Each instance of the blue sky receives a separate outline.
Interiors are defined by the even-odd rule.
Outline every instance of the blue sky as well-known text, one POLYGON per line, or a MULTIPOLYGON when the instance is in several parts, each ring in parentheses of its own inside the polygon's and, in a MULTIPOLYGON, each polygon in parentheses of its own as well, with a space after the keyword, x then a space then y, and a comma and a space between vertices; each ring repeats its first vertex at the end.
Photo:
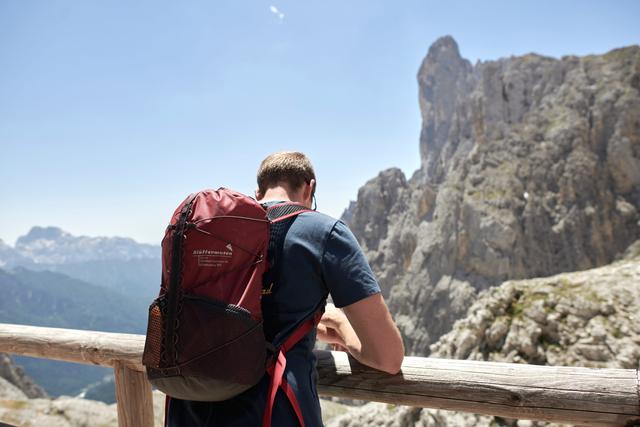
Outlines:
POLYGON ((0 205, 0 238, 11 244, 34 225, 57 225, 75 234, 128 236, 143 242, 158 243, 171 212, 185 195, 200 188, 226 186, 251 194, 258 162, 271 152, 290 148, 306 152, 314 163, 319 180, 318 209, 338 217, 361 185, 387 167, 400 167, 409 177, 419 166, 418 144, 420 123, 415 74, 431 43, 447 33, 457 39, 462 55, 473 62, 532 52, 558 57, 568 54, 584 55, 640 43, 640 1, 378 1, 246 0, 170 2, 164 1, 0 0, 0 205))

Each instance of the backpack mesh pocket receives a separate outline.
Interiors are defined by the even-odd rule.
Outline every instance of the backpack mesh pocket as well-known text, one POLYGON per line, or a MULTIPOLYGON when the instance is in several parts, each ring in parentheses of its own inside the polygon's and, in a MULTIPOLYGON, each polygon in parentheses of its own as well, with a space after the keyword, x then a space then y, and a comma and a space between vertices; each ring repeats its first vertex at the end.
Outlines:
POLYGON ((156 299, 152 304, 149 309, 148 327, 146 336, 145 347, 143 355, 143 365, 159 368, 161 366, 163 349, 162 341, 163 323, 163 315, 159 299, 156 299))

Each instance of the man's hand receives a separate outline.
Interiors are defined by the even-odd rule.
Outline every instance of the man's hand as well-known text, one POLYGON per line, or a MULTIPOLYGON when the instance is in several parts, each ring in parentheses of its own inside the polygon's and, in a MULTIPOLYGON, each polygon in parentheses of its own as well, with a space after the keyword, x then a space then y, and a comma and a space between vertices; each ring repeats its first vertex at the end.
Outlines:
POLYGON ((317 337, 319 340, 327 343, 331 346, 332 350, 349 352, 347 343, 347 339, 357 340, 357 336, 354 331, 342 310, 338 309, 332 304, 327 304, 325 311, 317 327, 317 337))
POLYGON ((404 346, 399 332, 380 294, 374 294, 346 307, 342 311, 329 304, 318 326, 317 338, 350 353, 358 361, 373 368, 393 374, 397 373, 400 369, 404 355, 404 346))

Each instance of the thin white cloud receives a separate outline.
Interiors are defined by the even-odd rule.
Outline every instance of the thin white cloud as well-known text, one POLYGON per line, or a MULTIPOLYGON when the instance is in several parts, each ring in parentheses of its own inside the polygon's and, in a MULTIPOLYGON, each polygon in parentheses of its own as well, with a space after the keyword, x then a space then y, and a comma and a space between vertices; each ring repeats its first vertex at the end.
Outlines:
POLYGON ((284 19, 285 15, 284 13, 280 12, 276 6, 272 5, 271 4, 269 8, 271 12, 272 13, 278 17, 280 23, 282 23, 284 19))

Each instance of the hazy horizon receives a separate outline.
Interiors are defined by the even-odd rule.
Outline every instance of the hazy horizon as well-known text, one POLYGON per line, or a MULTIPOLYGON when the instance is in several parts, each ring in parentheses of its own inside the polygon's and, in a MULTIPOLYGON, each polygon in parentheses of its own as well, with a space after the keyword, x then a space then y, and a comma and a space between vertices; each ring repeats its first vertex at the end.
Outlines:
POLYGON ((31 227, 23 232, 24 233, 19 233, 18 237, 13 241, 8 241, 0 236, 0 240, 11 247, 15 248, 16 244, 18 238, 25 236, 34 228, 38 227, 43 228, 51 228, 49 227, 58 228, 76 237, 104 238, 129 238, 133 240, 139 244, 149 244, 153 245, 160 246, 160 241, 156 242, 141 242, 136 239, 129 236, 123 235, 99 235, 77 234, 70 232, 61 227, 59 227, 53 224, 43 225, 36 224, 31 227))

